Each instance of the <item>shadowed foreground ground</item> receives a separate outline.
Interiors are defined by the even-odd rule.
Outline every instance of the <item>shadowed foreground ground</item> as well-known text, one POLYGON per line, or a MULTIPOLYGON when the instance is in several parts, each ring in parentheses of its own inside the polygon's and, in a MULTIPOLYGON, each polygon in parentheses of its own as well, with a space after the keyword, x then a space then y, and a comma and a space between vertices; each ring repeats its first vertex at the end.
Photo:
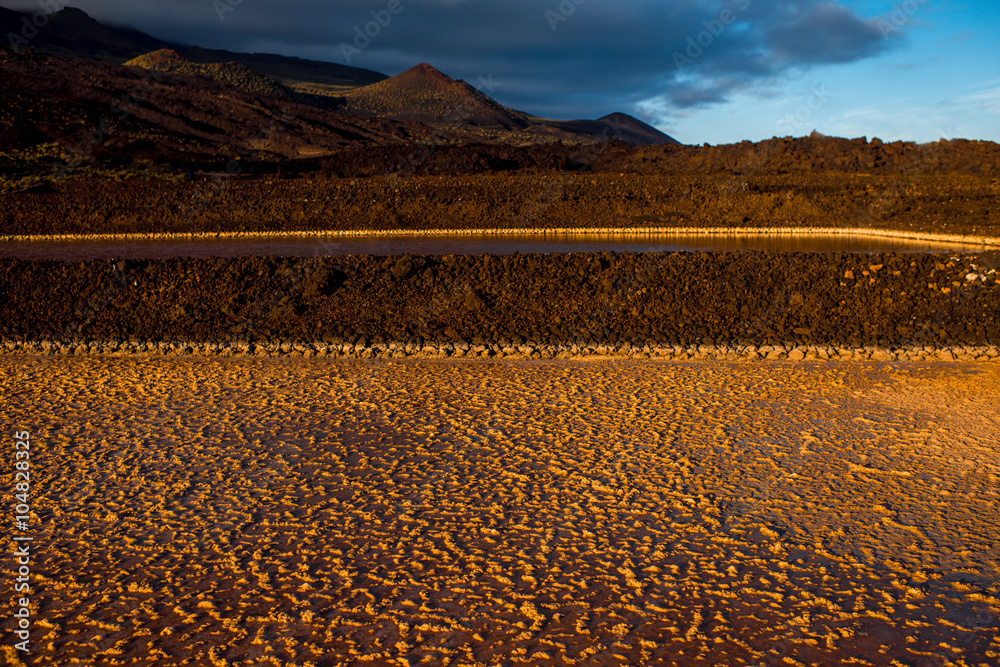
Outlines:
MULTIPOLYGON (((33 664, 396 665, 436 664, 929 665, 995 665, 1000 651, 997 478, 1000 468, 1000 423, 990 402, 1000 391, 1000 370, 987 365, 746 362, 482 362, 0 357, 0 402, 9 430, 29 429, 34 443, 33 664)), ((18 664, 8 643, 7 663, 18 664)))

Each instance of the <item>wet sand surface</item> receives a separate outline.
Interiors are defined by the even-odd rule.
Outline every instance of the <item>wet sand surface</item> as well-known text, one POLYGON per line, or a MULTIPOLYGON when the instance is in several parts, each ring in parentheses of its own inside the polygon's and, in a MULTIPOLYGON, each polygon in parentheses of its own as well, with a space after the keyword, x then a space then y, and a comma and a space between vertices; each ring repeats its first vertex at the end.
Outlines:
MULTIPOLYGON (((347 665, 566 665, 992 665, 1000 659, 1000 517, 996 484, 1000 468, 1000 368, 977 364, 597 361, 575 362, 338 361, 323 359, 220 359, 0 357, 1 404, 8 430, 30 429, 33 443, 33 664, 347 665)), ((12 599, 12 561, 5 559, 4 591, 12 599)), ((8 642, 5 661, 19 664, 8 642)))

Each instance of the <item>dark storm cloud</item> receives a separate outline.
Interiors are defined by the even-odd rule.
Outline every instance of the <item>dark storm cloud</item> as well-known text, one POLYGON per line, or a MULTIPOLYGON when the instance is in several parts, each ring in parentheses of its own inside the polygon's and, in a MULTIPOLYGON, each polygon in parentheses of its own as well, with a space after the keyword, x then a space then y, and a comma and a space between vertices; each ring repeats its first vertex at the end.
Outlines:
POLYGON ((724 102, 726 98, 723 93, 715 88, 681 84, 671 90, 670 97, 676 106, 682 108, 697 106, 702 106, 724 102))
POLYGON ((851 62, 876 55, 889 45, 870 17, 859 16, 840 3, 820 0, 336 0, 173 0, 168 4, 151 0, 74 0, 73 4, 103 21, 131 25, 163 39, 233 50, 266 51, 349 64, 395 74, 419 62, 428 62, 450 75, 476 84, 481 78, 496 82, 492 95, 504 103, 528 112, 555 117, 596 117, 615 110, 634 111, 637 102, 651 99, 675 109, 718 104, 737 93, 767 84, 789 72, 820 64, 851 62), (358 37, 367 29, 371 37, 358 37))
POLYGON ((794 65, 800 62, 815 63, 834 63, 855 61, 876 54, 884 47, 881 30, 872 22, 866 21, 834 2, 825 3, 803 9, 790 3, 784 8, 789 14, 775 22, 766 33, 764 42, 775 61, 794 65))

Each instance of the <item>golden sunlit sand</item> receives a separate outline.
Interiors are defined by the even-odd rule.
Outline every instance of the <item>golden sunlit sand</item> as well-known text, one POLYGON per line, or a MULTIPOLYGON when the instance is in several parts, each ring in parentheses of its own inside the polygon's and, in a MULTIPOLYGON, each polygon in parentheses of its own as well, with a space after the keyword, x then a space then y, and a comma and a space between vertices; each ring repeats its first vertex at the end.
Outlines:
MULTIPOLYGON (((30 429, 33 443, 33 664, 172 665, 627 665, 993 665, 1000 661, 1000 531, 995 477, 1000 473, 1000 368, 984 364, 634 361, 544 362, 368 361, 301 359, 1 357, 2 403, 8 429, 30 429)), ((18 665, 16 651, 7 645, 6 662, 18 665)))

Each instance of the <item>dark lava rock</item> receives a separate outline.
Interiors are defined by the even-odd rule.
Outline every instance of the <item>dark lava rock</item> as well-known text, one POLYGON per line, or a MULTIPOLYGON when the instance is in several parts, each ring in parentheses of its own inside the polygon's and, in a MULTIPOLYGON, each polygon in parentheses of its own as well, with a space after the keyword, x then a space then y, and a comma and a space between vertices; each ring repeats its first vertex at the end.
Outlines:
POLYGON ((624 341, 693 344, 744 341, 850 345, 965 344, 1000 344, 1000 290, 994 276, 983 282, 966 282, 969 265, 988 266, 991 256, 964 255, 960 261, 933 254, 790 254, 763 252, 697 253, 577 253, 558 255, 403 257, 257 258, 71 262, 0 261, 0 337, 11 340, 180 340, 192 342, 263 341, 354 341, 359 339, 438 342, 457 341, 561 343, 583 341, 605 344, 624 341))

